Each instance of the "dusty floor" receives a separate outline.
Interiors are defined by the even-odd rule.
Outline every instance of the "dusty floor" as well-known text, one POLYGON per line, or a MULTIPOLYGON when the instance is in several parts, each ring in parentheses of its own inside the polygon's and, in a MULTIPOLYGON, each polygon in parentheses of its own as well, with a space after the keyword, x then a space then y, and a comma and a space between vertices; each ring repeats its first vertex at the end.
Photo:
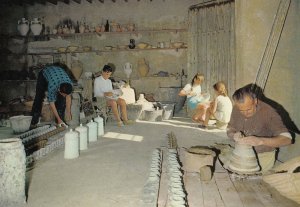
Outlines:
MULTIPOLYGON (((224 131, 220 130, 213 130, 205 131, 196 127, 197 126, 188 119, 182 118, 174 118, 174 119, 162 122, 145 122, 141 121, 129 126, 121 127, 116 127, 111 121, 105 128, 105 135, 96 142, 90 143, 87 150, 81 152, 79 158, 70 160, 64 159, 64 148, 58 149, 39 161, 33 169, 27 172, 28 182, 28 199, 26 207, 143 207, 142 198, 142 193, 143 187, 148 177, 152 151, 156 148, 164 149, 167 145, 167 134, 174 131, 179 147, 188 147, 196 145, 212 145, 217 142, 220 143, 226 143, 229 141, 224 131)), ((227 172, 221 170, 210 183, 201 183, 198 175, 188 175, 191 177, 186 177, 187 187, 189 190, 189 207, 200 206, 287 206, 291 207, 298 205, 279 195, 270 193, 264 188, 267 193, 267 202, 259 202, 265 205, 258 205, 258 202, 252 202, 257 196, 253 190, 249 194, 245 201, 244 197, 238 195, 237 191, 245 189, 242 185, 238 188, 233 185, 228 176, 227 172), (227 196, 230 188, 235 188, 233 194, 238 202, 231 202, 231 198, 227 196), (218 181, 225 194, 223 194, 215 187, 218 181), (203 200, 205 193, 209 196, 209 202, 203 200), (227 184, 231 182, 231 186, 223 186, 224 178, 227 184), (221 196, 215 197, 210 196, 215 193, 221 196), (272 195, 276 195, 276 199, 272 200, 272 195), (277 202, 279 198, 281 202, 277 202)), ((164 198, 160 198, 158 206, 161 207, 165 206, 164 198)))

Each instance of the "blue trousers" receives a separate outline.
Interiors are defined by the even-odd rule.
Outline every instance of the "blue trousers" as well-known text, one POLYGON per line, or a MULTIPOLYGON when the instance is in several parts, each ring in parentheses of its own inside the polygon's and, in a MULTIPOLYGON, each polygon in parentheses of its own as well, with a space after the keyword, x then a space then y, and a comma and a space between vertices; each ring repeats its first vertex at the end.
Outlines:
MULTIPOLYGON (((48 83, 43 74, 43 70, 41 70, 38 75, 38 77, 36 85, 36 93, 33 104, 32 108, 31 113, 32 118, 31 125, 36 125, 39 121, 39 119, 41 115, 43 104, 43 103, 48 86, 48 83)), ((59 115, 62 120, 65 121, 64 118, 65 115, 66 101, 65 97, 64 97, 57 92, 57 97, 55 103, 56 108, 59 115)))

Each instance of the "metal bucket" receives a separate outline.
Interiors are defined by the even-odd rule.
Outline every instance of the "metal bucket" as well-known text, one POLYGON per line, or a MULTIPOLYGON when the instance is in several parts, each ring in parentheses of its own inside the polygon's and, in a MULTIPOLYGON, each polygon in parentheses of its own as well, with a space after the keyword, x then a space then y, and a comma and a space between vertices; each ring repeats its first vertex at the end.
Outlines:
POLYGON ((176 103, 170 102, 158 102, 158 104, 159 108, 163 109, 163 113, 162 118, 164 120, 168 120, 173 118, 174 112, 175 107, 176 103))

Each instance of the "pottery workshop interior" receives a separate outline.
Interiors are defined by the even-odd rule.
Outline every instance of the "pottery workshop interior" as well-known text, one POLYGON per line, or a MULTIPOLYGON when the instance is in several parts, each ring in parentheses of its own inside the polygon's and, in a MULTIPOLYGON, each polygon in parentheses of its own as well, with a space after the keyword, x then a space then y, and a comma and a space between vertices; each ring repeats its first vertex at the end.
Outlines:
POLYGON ((300 0, 0 0, 0 7, 0 163, 0 207, 190 207, 208 207, 217 206, 240 207, 289 207, 300 206, 300 146, 299 142, 300 114, 299 78, 300 74, 300 0), (197 73, 203 74, 204 80, 201 85, 201 90, 208 94, 206 102, 213 101, 215 96, 214 84, 221 81, 226 85, 228 97, 234 103, 232 96, 236 90, 250 83, 258 85, 282 119, 292 138, 291 144, 278 148, 274 168, 266 173, 260 173, 254 148, 234 145, 234 141, 227 136, 227 123, 220 127, 218 120, 210 116, 207 127, 203 128, 192 119, 194 111, 190 110, 187 96, 179 95, 184 87, 189 84, 197 73), (71 98, 71 109, 72 118, 60 124, 56 123, 52 104, 45 97, 37 124, 32 127, 34 100, 39 87, 37 83, 41 70, 55 63, 64 64, 66 73, 72 81, 72 92, 66 95, 71 98), (112 71, 110 78, 115 91, 121 91, 118 97, 125 100, 128 119, 123 117, 123 107, 116 108, 121 115, 122 121, 116 119, 115 112, 109 104, 114 99, 95 98, 94 84, 96 79, 104 76, 102 70, 106 64, 112 71), (228 165, 223 161, 230 149, 233 154, 228 165), (254 166, 249 170, 247 164, 254 166))

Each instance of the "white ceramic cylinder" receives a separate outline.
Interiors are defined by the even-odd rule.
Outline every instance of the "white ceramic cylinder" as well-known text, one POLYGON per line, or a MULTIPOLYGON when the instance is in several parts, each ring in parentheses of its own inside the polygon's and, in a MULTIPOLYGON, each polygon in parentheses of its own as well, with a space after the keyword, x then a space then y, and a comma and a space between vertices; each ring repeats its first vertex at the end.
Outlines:
POLYGON ((81 123, 80 126, 76 127, 75 129, 78 133, 79 131, 79 149, 81 150, 85 150, 89 147, 87 147, 88 139, 88 131, 87 127, 84 127, 81 123))
POLYGON ((79 137, 78 132, 73 131, 73 129, 69 129, 71 130, 65 134, 65 145, 64 158, 66 159, 70 159, 77 158, 79 155, 79 137))
POLYGON ((98 136, 103 136, 104 134, 104 123, 103 118, 98 115, 95 119, 94 117, 94 121, 97 122, 98 126, 98 136))
POLYGON ((96 122, 92 122, 94 121, 92 120, 86 125, 88 128, 88 136, 89 142, 93 142, 97 141, 97 136, 98 126, 96 122))
POLYGON ((24 206, 26 198, 25 195, 25 183, 26 161, 26 157, 23 144, 21 139, 17 138, 0 139, 0 199, 0 206, 24 206))

